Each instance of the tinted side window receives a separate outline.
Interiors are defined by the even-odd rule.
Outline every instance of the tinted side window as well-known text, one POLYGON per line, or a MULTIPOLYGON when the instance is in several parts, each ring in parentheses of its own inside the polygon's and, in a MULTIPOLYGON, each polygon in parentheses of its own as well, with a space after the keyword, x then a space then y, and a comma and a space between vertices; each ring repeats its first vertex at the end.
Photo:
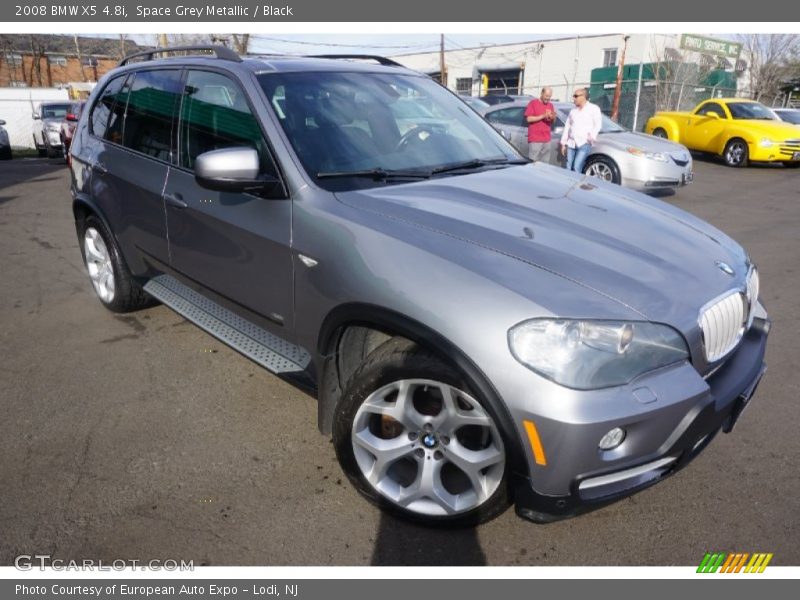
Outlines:
POLYGON ((503 124, 513 126, 521 127, 526 125, 524 118, 524 108, 521 107, 517 108, 509 108, 496 111, 487 116, 487 118, 490 122, 503 124))
POLYGON ((181 109, 180 142, 180 165, 186 168, 193 169, 197 156, 205 152, 230 147, 249 147, 257 150, 261 159, 262 172, 275 173, 269 156, 266 144, 255 116, 251 112, 242 90, 237 84, 227 77, 216 73, 190 70, 187 76, 181 109))
POLYGON ((697 112, 698 115, 706 115, 711 113, 716 114, 722 119, 726 119, 727 117, 723 109, 719 104, 713 103, 708 103, 699 109, 697 112))
POLYGON ((176 70, 137 71, 130 90, 123 136, 123 145, 133 150, 164 161, 169 161, 171 157, 172 126, 176 112, 177 100, 181 91, 181 71, 176 70))
POLYGON ((91 132, 98 137, 104 137, 111 114, 115 104, 118 100, 119 96, 126 78, 126 76, 121 76, 113 79, 107 84, 100 97, 93 108, 90 121, 91 125, 91 132))

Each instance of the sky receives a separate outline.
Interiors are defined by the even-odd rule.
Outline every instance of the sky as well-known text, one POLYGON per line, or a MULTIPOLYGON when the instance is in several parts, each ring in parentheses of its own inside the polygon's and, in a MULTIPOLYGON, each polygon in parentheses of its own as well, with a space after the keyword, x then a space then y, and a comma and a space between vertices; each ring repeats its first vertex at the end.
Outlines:
MULTIPOLYGON (((405 54, 440 50, 440 34, 383 34, 379 35, 335 34, 251 34, 250 43, 250 53, 302 54, 367 54, 390 55, 405 54)), ((556 36, 535 33, 523 34, 511 33, 509 34, 449 34, 445 36, 445 48, 449 50, 487 45, 522 42, 551 38, 556 36)), ((155 44, 155 35, 131 35, 134 40, 143 44, 155 44)))

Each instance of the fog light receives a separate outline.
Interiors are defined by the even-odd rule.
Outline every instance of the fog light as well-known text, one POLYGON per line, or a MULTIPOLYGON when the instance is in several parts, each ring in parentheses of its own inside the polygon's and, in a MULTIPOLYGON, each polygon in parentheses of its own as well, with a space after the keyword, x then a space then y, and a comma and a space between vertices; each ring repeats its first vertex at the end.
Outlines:
POLYGON ((610 450, 616 448, 624 441, 626 434, 625 430, 619 427, 615 427, 603 436, 599 443, 599 448, 602 450, 610 450))

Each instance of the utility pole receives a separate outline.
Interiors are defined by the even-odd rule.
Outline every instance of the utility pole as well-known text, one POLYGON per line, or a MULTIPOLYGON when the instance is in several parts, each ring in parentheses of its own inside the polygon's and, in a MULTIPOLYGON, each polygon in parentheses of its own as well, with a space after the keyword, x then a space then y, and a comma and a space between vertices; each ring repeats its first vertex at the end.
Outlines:
POLYGON ((445 56, 444 35, 440 33, 440 81, 442 85, 446 87, 447 83, 445 69, 445 56))
POLYGON ((158 45, 163 48, 169 46, 168 37, 167 39, 167 34, 163 33, 162 34, 158 34, 158 45))
POLYGON ((618 119, 618 112, 621 93, 623 70, 624 72, 625 57, 628 40, 630 36, 625 35, 623 39, 624 43, 616 80, 616 84, 612 107, 611 119, 616 122, 618 119))

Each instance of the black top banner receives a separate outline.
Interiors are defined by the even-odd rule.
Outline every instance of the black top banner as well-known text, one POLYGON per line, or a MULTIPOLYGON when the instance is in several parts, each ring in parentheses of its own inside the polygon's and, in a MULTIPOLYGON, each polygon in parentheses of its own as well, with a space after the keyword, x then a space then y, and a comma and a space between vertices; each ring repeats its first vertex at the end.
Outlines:
POLYGON ((765 23, 765 30, 777 28, 786 33, 798 32, 798 28, 786 25, 800 20, 800 3, 781 0, 760 0, 756 11, 751 3, 732 4, 713 1, 673 0, 666 2, 643 2, 639 0, 572 0, 566 3, 552 2, 535 2, 521 3, 517 0, 494 0, 490 3, 431 2, 427 0, 406 0, 402 2, 377 2, 373 0, 142 0, 20 0, 0 5, 0 18, 4 24, 52 22, 132 22, 262 23, 277 22, 409 22, 482 23, 593 22, 611 24, 637 22, 666 22, 765 23))

